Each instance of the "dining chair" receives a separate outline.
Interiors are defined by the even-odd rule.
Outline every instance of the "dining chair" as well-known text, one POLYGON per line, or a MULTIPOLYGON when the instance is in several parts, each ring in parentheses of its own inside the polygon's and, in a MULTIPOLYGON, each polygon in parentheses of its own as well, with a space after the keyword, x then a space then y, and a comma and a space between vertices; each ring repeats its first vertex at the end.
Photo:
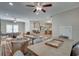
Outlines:
POLYGON ((28 41, 24 41, 20 40, 21 41, 17 40, 13 42, 11 42, 12 46, 12 54, 13 54, 17 51, 19 50, 23 52, 24 53, 28 52, 27 51, 28 41))

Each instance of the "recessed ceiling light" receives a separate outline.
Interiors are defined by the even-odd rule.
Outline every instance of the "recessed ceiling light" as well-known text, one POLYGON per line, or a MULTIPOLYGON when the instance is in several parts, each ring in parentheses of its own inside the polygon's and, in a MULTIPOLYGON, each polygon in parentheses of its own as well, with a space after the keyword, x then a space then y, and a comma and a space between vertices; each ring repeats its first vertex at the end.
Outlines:
POLYGON ((8 3, 10 4, 8 5, 13 6, 13 3, 11 2, 8 3))

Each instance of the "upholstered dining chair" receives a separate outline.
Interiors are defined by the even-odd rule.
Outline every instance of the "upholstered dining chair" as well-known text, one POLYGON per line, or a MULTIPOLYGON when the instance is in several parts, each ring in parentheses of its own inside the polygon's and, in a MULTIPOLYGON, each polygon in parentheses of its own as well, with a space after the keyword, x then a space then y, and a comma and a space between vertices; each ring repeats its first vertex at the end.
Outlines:
POLYGON ((28 41, 13 41, 15 42, 11 42, 12 46, 12 54, 13 54, 17 51, 19 50, 23 52, 24 53, 28 52, 27 51, 28 41))

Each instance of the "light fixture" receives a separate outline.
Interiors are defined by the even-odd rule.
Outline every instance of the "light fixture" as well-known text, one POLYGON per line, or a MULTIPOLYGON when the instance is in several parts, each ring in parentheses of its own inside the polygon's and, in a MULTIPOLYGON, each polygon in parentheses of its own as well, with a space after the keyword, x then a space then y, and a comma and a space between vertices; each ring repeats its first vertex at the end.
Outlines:
POLYGON ((42 7, 40 6, 36 6, 37 11, 41 11, 42 7))
POLYGON ((38 10, 36 11, 41 11, 42 7, 40 4, 41 3, 37 3, 36 9, 38 10))
POLYGON ((41 12, 39 11, 37 11, 36 14, 37 15, 41 12))
POLYGON ((40 6, 36 6, 36 11, 37 9, 36 15, 38 15, 42 9, 42 7, 40 6))
POLYGON ((8 5, 13 6, 13 3, 11 2, 8 3, 10 4, 8 5))

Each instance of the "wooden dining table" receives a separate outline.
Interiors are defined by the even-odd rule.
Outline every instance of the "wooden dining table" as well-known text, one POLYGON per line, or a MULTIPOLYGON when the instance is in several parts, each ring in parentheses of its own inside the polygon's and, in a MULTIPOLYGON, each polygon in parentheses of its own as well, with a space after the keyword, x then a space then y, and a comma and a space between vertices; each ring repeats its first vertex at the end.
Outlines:
MULTIPOLYGON (((57 48, 46 45, 45 43, 49 41, 46 41, 41 43, 39 43, 34 45, 28 46, 28 51, 31 52, 32 55, 39 56, 70 56, 71 51, 73 43, 73 40, 64 39, 64 43, 59 47, 57 48)), ((50 42, 51 39, 49 39, 50 42)))

